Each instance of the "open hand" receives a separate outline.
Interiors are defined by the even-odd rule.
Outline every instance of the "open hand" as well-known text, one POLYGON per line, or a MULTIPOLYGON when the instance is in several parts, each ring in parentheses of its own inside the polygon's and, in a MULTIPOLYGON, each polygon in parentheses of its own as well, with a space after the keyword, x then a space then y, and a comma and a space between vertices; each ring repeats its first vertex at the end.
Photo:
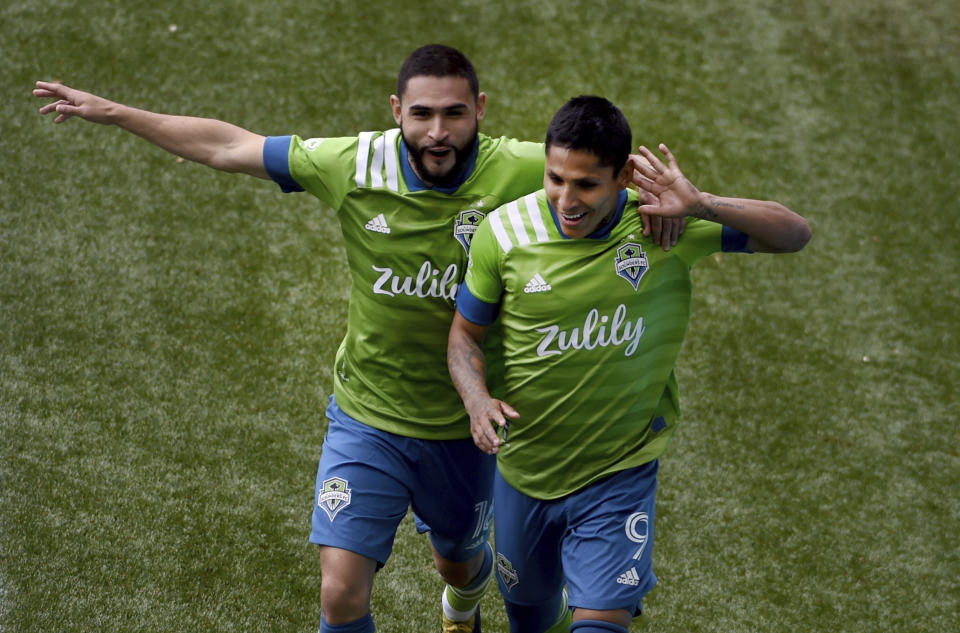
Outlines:
POLYGON ((83 92, 58 83, 37 81, 33 93, 34 97, 56 99, 56 101, 45 105, 39 109, 39 114, 46 115, 52 113, 57 113, 53 123, 61 123, 74 116, 78 116, 89 121, 104 124, 109 123, 110 110, 115 104, 110 101, 89 93, 83 92))
POLYGON ((644 176, 638 184, 650 196, 644 196, 639 212, 673 218, 680 218, 688 215, 691 208, 695 207, 699 200, 699 191, 682 173, 675 158, 666 145, 661 143, 658 147, 668 161, 666 165, 644 145, 639 148, 640 154, 647 160, 647 164, 636 163, 635 168, 644 176))

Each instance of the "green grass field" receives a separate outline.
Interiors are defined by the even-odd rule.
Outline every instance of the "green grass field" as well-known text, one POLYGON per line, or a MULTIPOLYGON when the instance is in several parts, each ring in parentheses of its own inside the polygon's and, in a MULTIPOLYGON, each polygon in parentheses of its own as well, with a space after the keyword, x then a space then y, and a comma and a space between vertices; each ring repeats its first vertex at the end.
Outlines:
MULTIPOLYGON (((75 120, 58 127, 36 114, 33 81, 54 79, 147 109, 215 117, 267 134, 342 135, 393 126, 387 104, 401 60, 417 45, 438 41, 458 46, 474 60, 489 98, 485 132, 539 140, 553 111, 573 94, 602 93, 625 109, 639 144, 668 143, 694 184, 715 194, 777 199, 810 219, 815 238, 800 255, 711 258, 697 267, 694 315, 679 367, 685 420, 661 468, 655 561, 659 580, 632 632, 946 632, 960 630, 960 341, 956 319, 960 308, 960 5, 952 0, 647 1, 290 2, 19 1, 0 4, 0 463, 0 633, 99 631, 315 631, 320 619, 318 555, 306 540, 333 355, 345 328, 348 274, 336 217, 307 196, 282 196, 274 185, 185 163, 127 134, 75 120)), ((407 520, 375 589, 373 609, 383 632, 436 631, 440 585, 423 540, 407 520)), ((486 631, 507 631, 500 598, 493 590, 483 601, 486 631)))

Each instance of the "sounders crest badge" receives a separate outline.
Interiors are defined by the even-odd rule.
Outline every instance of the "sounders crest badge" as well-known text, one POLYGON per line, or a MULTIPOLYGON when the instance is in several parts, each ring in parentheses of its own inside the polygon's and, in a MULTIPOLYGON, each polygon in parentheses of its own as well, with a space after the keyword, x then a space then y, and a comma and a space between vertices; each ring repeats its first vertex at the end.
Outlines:
POLYGON ((512 564, 506 557, 499 553, 496 554, 496 564, 498 573, 504 585, 509 591, 519 583, 519 579, 518 572, 513 568, 512 564))
POLYGON ((339 511, 350 505, 352 492, 347 481, 339 477, 335 477, 324 480, 318 498, 318 506, 326 512, 331 522, 332 522, 339 511))
POLYGON ((648 260, 646 255, 638 243, 628 242, 621 245, 617 248, 615 263, 616 273, 630 283, 636 291, 641 280, 649 267, 648 260))
POLYGON ((486 215, 482 212, 472 208, 459 212, 454 229, 454 236, 468 254, 473 236, 477 229, 479 224, 486 215))

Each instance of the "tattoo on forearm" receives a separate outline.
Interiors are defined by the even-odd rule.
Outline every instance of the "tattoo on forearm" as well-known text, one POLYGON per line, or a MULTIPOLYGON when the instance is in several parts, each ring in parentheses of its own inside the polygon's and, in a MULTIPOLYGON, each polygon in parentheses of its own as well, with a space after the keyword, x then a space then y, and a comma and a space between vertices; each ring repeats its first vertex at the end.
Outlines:
POLYGON ((695 205, 691 215, 698 218, 712 221, 716 221, 717 217, 716 213, 701 202, 698 201, 695 205))
POLYGON ((699 218, 714 221, 718 221, 718 215, 714 209, 726 208, 742 210, 746 208, 738 203, 719 199, 711 196, 708 200, 709 207, 701 202, 697 202, 694 208, 692 215, 699 218))
POLYGON ((710 203, 715 207, 725 207, 738 209, 742 211, 745 207, 741 204, 729 201, 722 200, 714 197, 715 198, 710 198, 710 203))
POLYGON ((449 353, 451 364, 451 377, 455 387, 464 401, 471 399, 471 397, 482 393, 485 388, 485 357, 481 349, 473 339, 466 335, 462 335, 457 343, 450 348, 449 353))

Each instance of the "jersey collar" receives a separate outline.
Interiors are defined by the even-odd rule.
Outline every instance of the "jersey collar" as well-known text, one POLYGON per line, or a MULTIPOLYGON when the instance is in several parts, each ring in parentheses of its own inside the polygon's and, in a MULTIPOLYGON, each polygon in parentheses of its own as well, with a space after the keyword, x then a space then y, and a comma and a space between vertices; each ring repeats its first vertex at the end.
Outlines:
POLYGON ((464 165, 459 175, 451 184, 443 186, 430 186, 423 182, 412 168, 408 156, 408 149, 401 134, 399 150, 401 167, 405 181, 410 191, 431 190, 446 194, 453 194, 471 175, 475 167, 480 143, 478 137, 474 145, 470 158, 464 165))
MULTIPOLYGON (((616 225, 620 222, 627 200, 627 190, 623 188, 618 195, 617 208, 609 221, 589 235, 584 239, 604 239, 608 237, 616 225)), ((547 200, 548 206, 557 229, 563 239, 573 239, 564 234, 559 220, 551 203, 547 200)))

